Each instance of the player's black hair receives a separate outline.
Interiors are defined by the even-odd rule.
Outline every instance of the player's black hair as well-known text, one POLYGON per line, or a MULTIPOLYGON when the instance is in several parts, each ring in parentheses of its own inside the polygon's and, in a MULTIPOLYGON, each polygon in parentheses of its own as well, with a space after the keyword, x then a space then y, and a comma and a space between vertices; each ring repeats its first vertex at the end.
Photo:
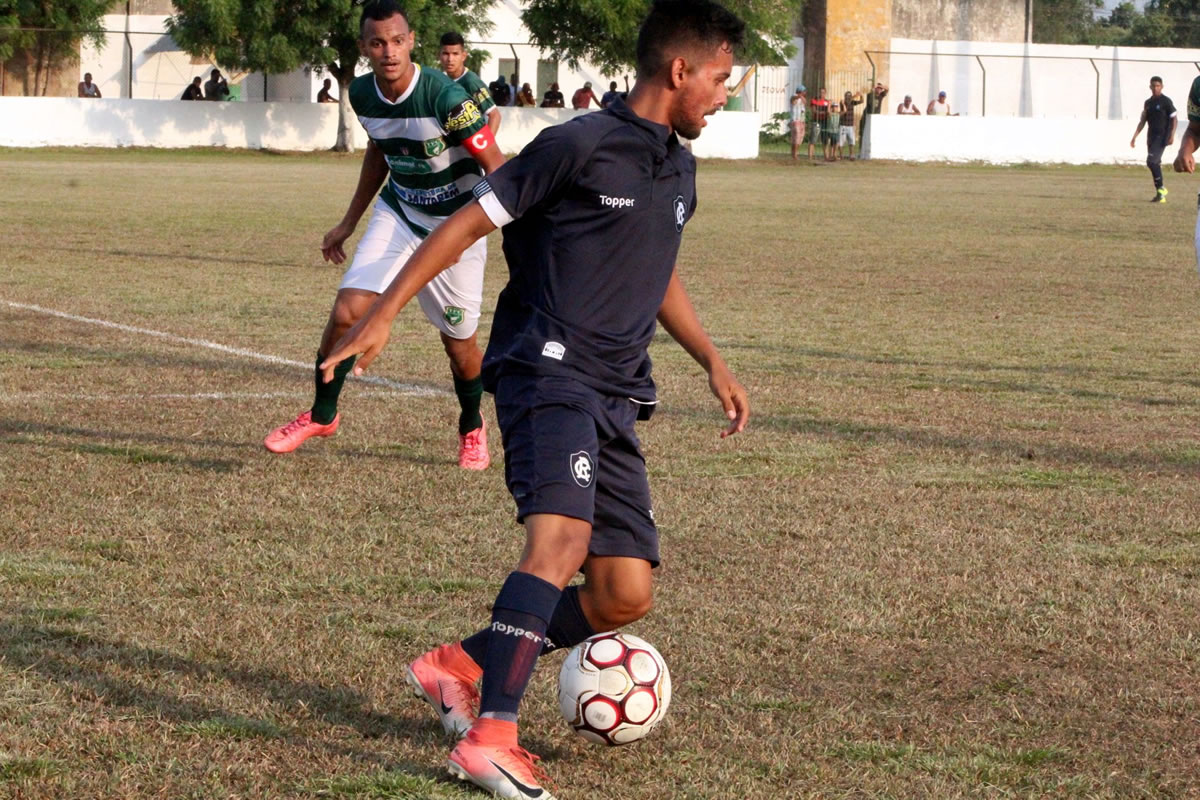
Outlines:
POLYGON ((733 48, 739 47, 744 38, 745 22, 721 5, 711 0, 656 0, 641 26, 636 45, 637 75, 642 78, 655 75, 680 53, 680 47, 712 50, 726 42, 733 48))
POLYGON ((1163 79, 1159 76, 1155 76, 1151 77, 1150 82, 1151 83, 1157 82, 1161 84, 1163 83, 1163 79))
POLYGON ((443 47, 448 46, 462 46, 465 50, 466 44, 464 39, 460 32, 449 31, 441 35, 439 46, 443 47))
POLYGON ((404 18, 407 25, 411 23, 404 8, 395 0, 367 0, 362 6, 360 21, 360 38, 362 38, 366 20, 371 19, 377 21, 383 21, 399 13, 404 18))

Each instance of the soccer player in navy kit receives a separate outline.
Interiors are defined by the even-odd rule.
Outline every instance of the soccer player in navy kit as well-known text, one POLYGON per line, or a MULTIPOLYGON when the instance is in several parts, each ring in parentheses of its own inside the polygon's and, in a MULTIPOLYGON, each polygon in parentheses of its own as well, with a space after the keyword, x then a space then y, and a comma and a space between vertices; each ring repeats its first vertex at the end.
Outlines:
POLYGON ((1169 192, 1164 186, 1161 168, 1161 158, 1165 148, 1173 144, 1177 121, 1177 112, 1172 100, 1163 94, 1163 82, 1161 77, 1155 76, 1150 79, 1151 96, 1146 101, 1136 129, 1130 143, 1131 148, 1135 147, 1137 138, 1143 128, 1148 125, 1147 143, 1148 153, 1146 163, 1152 175, 1156 192, 1151 202, 1164 203, 1169 192))
POLYGON ((332 349, 321 367, 330 378, 338 362, 362 354, 354 371, 359 375, 386 345, 392 319, 421 288, 475 241, 502 226, 510 278, 498 301, 483 367, 484 387, 494 394, 505 451, 506 480, 527 533, 524 553, 494 601, 491 626, 460 642, 437 648, 412 662, 407 679, 438 713, 446 729, 462 735, 449 760, 450 773, 503 796, 549 800, 531 756, 517 745, 517 709, 539 654, 630 623, 649 612, 652 570, 660 558, 646 472, 633 422, 647 418, 657 402, 647 349, 658 321, 704 368, 729 420, 722 437, 744 430, 750 409, 746 395, 704 331, 674 267, 682 232, 696 208, 695 162, 675 135, 693 138, 726 100, 725 86, 745 25, 711 0, 658 0, 641 27, 637 43, 637 81, 626 101, 545 130, 518 156, 477 184, 474 201, 450 217, 429 236, 363 318, 332 349), (586 578, 581 586, 566 586, 580 569, 586 578), (482 677, 482 697, 474 690, 482 677))

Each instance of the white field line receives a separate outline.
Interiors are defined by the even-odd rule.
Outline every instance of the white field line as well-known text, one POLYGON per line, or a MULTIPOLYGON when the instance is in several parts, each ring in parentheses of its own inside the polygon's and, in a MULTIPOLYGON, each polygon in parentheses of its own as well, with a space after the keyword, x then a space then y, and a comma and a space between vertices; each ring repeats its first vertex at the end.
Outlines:
MULTIPOLYGON (((206 340, 180 336, 160 331, 132 326, 105 320, 81 316, 29 304, 0 300, 3 305, 13 308, 47 315, 69 320, 157 338, 181 344, 210 349, 245 358, 276 364, 295 367, 311 372, 313 368, 312 364, 284 358, 247 349, 233 347, 206 340)), ((353 380, 394 390, 410 396, 439 396, 448 394, 448 392, 430 387, 393 381, 378 376, 348 376, 353 380)))
MULTIPOLYGON (((261 393, 239 392, 158 393, 154 394, 69 394, 58 392, 21 392, 17 393, 0 393, 0 403, 18 403, 42 401, 105 402, 164 400, 248 400, 294 398, 311 398, 311 392, 265 392, 261 393)), ((396 396, 395 390, 380 390, 359 391, 355 396, 396 396)))

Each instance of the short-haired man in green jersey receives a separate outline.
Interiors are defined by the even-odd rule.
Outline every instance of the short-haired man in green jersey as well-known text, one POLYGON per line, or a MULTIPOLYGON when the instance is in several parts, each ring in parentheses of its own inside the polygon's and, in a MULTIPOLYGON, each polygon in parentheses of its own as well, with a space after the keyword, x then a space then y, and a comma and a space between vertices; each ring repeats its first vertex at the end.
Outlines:
POLYGON ((459 32, 445 32, 440 39, 439 62, 444 73, 462 87, 486 116, 493 135, 498 132, 501 122, 501 114, 494 102, 487 86, 478 75, 466 67, 467 50, 465 40, 459 32))
MULTIPOLYGON (((442 73, 413 63, 410 55, 415 40, 404 11, 394 0, 369 0, 362 8, 359 47, 373 71, 354 80, 349 87, 350 102, 369 138, 356 188, 343 219, 325 235, 320 249, 326 260, 339 265, 347 259, 343 245, 378 192, 372 217, 341 283, 317 352, 316 365, 322 362, 332 347, 362 316, 428 234, 445 219, 472 199, 472 187, 504 162, 481 110, 464 89, 442 73)), ((480 405, 483 391, 480 377, 482 354, 476 342, 487 243, 481 240, 461 254, 453 266, 424 288, 419 297, 422 310, 439 332, 449 360, 460 408, 458 431, 458 464, 465 469, 484 470, 490 462, 480 405)), ((291 452, 312 436, 331 436, 339 428, 338 396, 352 363, 346 360, 331 381, 325 382, 316 369, 313 407, 268 434, 263 444, 274 453, 291 452)))

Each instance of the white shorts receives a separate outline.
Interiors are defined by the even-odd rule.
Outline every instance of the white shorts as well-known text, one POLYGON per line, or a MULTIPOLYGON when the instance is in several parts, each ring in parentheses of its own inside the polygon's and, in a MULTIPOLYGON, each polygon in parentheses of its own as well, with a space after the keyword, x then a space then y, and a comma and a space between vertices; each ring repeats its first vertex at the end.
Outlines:
POLYGON ((839 146, 854 146, 856 143, 856 133, 854 127, 843 125, 839 127, 839 146))
MULTIPOLYGON (((476 332, 480 315, 486 255, 486 238, 481 238, 467 249, 456 263, 438 275, 418 293, 419 303, 429 321, 442 332, 453 339, 468 339, 476 332)), ((357 289, 380 293, 384 291, 423 240, 381 198, 376 201, 373 214, 355 252, 352 263, 343 276, 339 289, 357 289)))

